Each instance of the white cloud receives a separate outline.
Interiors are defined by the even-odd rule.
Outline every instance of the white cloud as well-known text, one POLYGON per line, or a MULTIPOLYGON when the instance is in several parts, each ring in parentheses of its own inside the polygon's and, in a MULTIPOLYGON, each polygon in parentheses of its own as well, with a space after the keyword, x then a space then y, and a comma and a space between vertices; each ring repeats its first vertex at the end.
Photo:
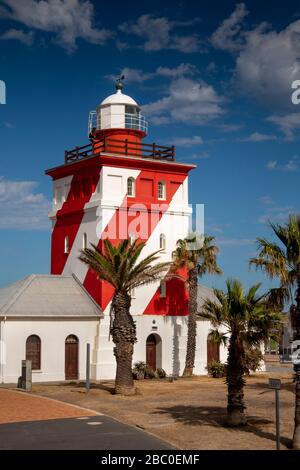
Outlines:
POLYGON ((292 106, 291 101, 291 83, 300 76, 300 61, 299 57, 300 37, 300 20, 293 23, 278 33, 274 30, 268 29, 267 25, 261 25, 255 29, 246 33, 246 42, 237 59, 236 66, 236 78, 238 86, 245 92, 251 95, 256 99, 268 103, 273 108, 287 108, 292 106))
MULTIPOLYGON (((142 83, 150 79, 154 76, 154 73, 148 73, 141 71, 143 70, 127 67, 126 67, 121 70, 120 75, 124 75, 126 84, 127 83, 142 83)), ((116 80, 116 75, 110 74, 104 77, 108 79, 114 81, 116 80)))
POLYGON ((277 160, 272 160, 267 163, 267 169, 271 170, 272 171, 294 172, 298 171, 298 158, 299 157, 295 156, 294 157, 284 164, 278 164, 277 160))
POLYGON ((262 197, 260 198, 262 199, 260 199, 263 204, 266 205, 270 205, 274 204, 274 202, 272 198, 270 197, 272 196, 267 195, 262 197))
POLYGON ((24 44, 28 46, 32 45, 34 38, 34 33, 31 31, 27 33, 22 30, 12 29, 8 29, 4 34, 0 36, 0 39, 5 40, 17 40, 24 44))
POLYGON ((173 33, 174 28, 189 26, 192 22, 178 22, 172 21, 165 17, 156 17, 151 14, 146 14, 141 16, 134 22, 125 22, 118 27, 122 32, 135 35, 139 37, 143 40, 143 44, 140 46, 146 51, 159 51, 163 49, 174 49, 186 53, 196 52, 200 50, 200 44, 199 39, 196 34, 180 35, 173 33))
POLYGON ((203 139, 199 136, 195 135, 197 136, 187 137, 179 137, 171 139, 168 139, 175 145, 181 147, 187 147, 185 148, 201 145, 203 144, 203 139))
POLYGON ((273 141, 277 139, 277 138, 275 135, 259 133, 260 132, 255 132, 250 135, 250 136, 240 139, 239 139, 240 141, 257 143, 258 142, 273 141))
POLYGON ((277 125, 284 134, 286 140, 293 140, 295 137, 295 132, 300 129, 300 112, 294 112, 296 113, 291 113, 283 115, 274 115, 270 116, 267 120, 277 125))
POLYGON ((276 169, 277 165, 277 161, 275 160, 271 160, 267 162, 267 167, 269 170, 273 170, 276 169))
POLYGON ((218 28, 213 34, 211 38, 211 42, 216 48, 233 52, 240 50, 243 44, 243 41, 240 34, 243 20, 249 14, 244 3, 239 3, 233 12, 228 18, 224 20, 218 28))
POLYGON ((239 124, 219 124, 217 127, 219 128, 221 132, 228 133, 235 132, 239 130, 244 127, 243 125, 239 124))
POLYGON ((50 209, 50 203, 43 193, 37 193, 34 191, 38 184, 32 181, 20 181, 8 180, 3 177, 0 177, 0 229, 28 229, 32 230, 43 229, 49 229, 49 224, 47 215, 50 209))
POLYGON ((160 76, 169 77, 171 78, 178 77, 193 75, 198 71, 196 66, 192 64, 188 63, 181 63, 176 67, 172 68, 161 66, 156 69, 156 74, 160 76))
POLYGON ((296 212, 295 208, 292 206, 272 206, 268 208, 266 213, 259 217, 258 221, 263 224, 269 224, 270 220, 273 223, 283 223, 287 222, 289 215, 290 215, 296 212))
POLYGON ((80 38, 95 44, 103 44, 113 34, 105 29, 98 29, 93 25, 94 21, 94 6, 89 0, 3 0, 4 6, 0 7, 0 17, 22 23, 29 28, 40 30, 47 32, 53 33, 57 42, 69 51, 76 50, 76 40, 80 38))
POLYGON ((190 160, 201 160, 210 158, 210 156, 208 152, 207 151, 204 151, 200 152, 194 153, 190 155, 186 155, 185 159, 190 160))
POLYGON ((294 130, 300 129, 300 113, 296 112, 291 101, 292 90, 291 85, 294 80, 299 79, 300 73, 300 19, 295 21, 278 31, 264 21, 254 28, 242 29, 242 21, 247 13, 245 4, 238 4, 230 17, 226 19, 213 35, 211 40, 215 47, 232 52, 236 57, 236 63, 234 77, 236 87, 244 94, 259 102, 273 113, 270 120, 277 124, 289 139, 294 138, 294 130))
POLYGON ((224 100, 216 92, 213 87, 204 82, 182 77, 171 81, 169 88, 168 95, 156 101, 143 106, 143 111, 147 117, 151 117, 154 124, 170 123, 171 121, 184 123, 203 124, 208 122, 213 119, 218 117, 224 113, 222 106, 224 100))
MULTIPOLYGON (((144 72, 143 70, 134 68, 126 67, 121 70, 120 75, 124 75, 126 83, 142 83, 148 80, 155 78, 156 76, 160 76, 168 78, 172 78, 193 75, 197 73, 197 67, 189 63, 182 63, 175 67, 171 68, 162 66, 160 66, 153 72, 144 72)), ((109 74, 104 77, 108 79, 114 81, 116 80, 116 75, 109 74)))
POLYGON ((221 246, 244 246, 251 245, 255 242, 254 241, 253 239, 246 239, 228 238, 217 238, 217 244, 221 246))

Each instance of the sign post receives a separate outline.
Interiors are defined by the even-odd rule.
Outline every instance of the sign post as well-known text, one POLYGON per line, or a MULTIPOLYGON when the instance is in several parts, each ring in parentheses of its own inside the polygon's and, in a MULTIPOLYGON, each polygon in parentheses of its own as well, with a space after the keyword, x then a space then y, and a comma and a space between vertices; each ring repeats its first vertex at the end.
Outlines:
POLYGON ((89 392, 90 388, 90 345, 91 344, 87 343, 86 354, 86 392, 89 392))
POLYGON ((275 402, 276 422, 276 449, 280 451, 280 420, 279 399, 279 391, 281 388, 281 380, 279 379, 274 379, 270 378, 269 381, 269 388, 275 390, 275 402))

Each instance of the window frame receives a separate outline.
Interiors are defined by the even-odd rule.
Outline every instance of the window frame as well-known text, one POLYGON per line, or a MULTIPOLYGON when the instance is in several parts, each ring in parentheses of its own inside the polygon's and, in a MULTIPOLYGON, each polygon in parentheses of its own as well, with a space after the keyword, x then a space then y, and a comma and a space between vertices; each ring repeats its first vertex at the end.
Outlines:
POLYGON ((163 251, 164 253, 166 250, 166 235, 164 233, 160 233, 159 240, 159 249, 163 251))
POLYGON ((70 252, 69 237, 67 234, 64 238, 64 254, 69 254, 70 252))
POLYGON ((166 185, 165 181, 160 181, 162 180, 158 181, 157 190, 157 196, 158 200, 166 200, 166 185), (160 186, 162 189, 162 194, 160 197, 160 186))
POLYGON ((136 181, 134 177, 131 176, 127 178, 127 196, 132 198, 136 196, 136 181), (131 195, 129 192, 129 183, 131 183, 131 195))
MULTIPOLYGON (((36 334, 31 334, 26 338, 25 347, 25 354, 26 360, 30 360, 32 365, 32 371, 40 371, 41 369, 41 354, 42 344, 40 336, 36 334), (38 340, 37 344, 38 344, 37 352, 35 351, 34 350, 34 354, 38 354, 38 358, 34 358, 34 360, 32 360, 32 358, 29 358, 29 353, 28 348, 29 344, 29 340, 34 338, 38 340), (35 366, 36 361, 38 366, 35 367, 35 366)), ((32 353, 31 356, 32 357, 32 353)))

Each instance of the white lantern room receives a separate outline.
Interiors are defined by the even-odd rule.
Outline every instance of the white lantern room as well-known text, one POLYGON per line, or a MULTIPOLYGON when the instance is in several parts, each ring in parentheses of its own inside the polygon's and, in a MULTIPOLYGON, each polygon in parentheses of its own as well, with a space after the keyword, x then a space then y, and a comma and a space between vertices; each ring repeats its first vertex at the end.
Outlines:
POLYGON ((120 78, 115 83, 116 92, 103 100, 98 106, 95 111, 91 111, 89 117, 89 134, 94 131, 113 129, 132 129, 140 131, 146 135, 148 130, 148 124, 145 118, 141 115, 139 106, 135 100, 129 96, 122 93, 123 85, 120 78))

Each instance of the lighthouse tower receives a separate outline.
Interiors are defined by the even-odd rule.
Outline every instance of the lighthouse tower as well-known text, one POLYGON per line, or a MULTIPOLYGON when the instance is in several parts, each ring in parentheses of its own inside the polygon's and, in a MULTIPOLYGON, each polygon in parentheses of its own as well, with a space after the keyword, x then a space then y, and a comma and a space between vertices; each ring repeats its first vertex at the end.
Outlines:
MULTIPOLYGON (((161 261, 170 261, 178 239, 187 236, 190 211, 188 200, 188 173, 195 166, 175 161, 175 147, 143 142, 148 130, 148 124, 135 100, 122 92, 123 85, 120 79, 116 82, 115 93, 105 98, 89 116, 88 132, 90 143, 65 152, 64 164, 45 171, 53 179, 53 207, 49 216, 52 222, 51 253, 51 274, 75 275, 102 309, 105 318, 101 321, 98 345, 94 352, 95 377, 112 378, 114 373, 113 345, 108 336, 110 304, 113 294, 112 288, 105 282, 100 280, 78 258, 81 249, 89 247, 91 243, 101 248, 106 237, 116 243, 123 238, 139 239, 146 242, 142 257, 161 249, 161 261)), ((188 298, 185 283, 180 279, 174 278, 155 284, 141 287, 132 292, 131 313, 136 321, 138 342, 135 348, 135 360, 153 360, 155 367, 164 367, 169 373, 176 354, 179 372, 184 363, 186 321, 188 298), (155 344, 155 355, 146 345, 155 344), (176 353, 174 351, 175 331, 177 336, 176 353)))

